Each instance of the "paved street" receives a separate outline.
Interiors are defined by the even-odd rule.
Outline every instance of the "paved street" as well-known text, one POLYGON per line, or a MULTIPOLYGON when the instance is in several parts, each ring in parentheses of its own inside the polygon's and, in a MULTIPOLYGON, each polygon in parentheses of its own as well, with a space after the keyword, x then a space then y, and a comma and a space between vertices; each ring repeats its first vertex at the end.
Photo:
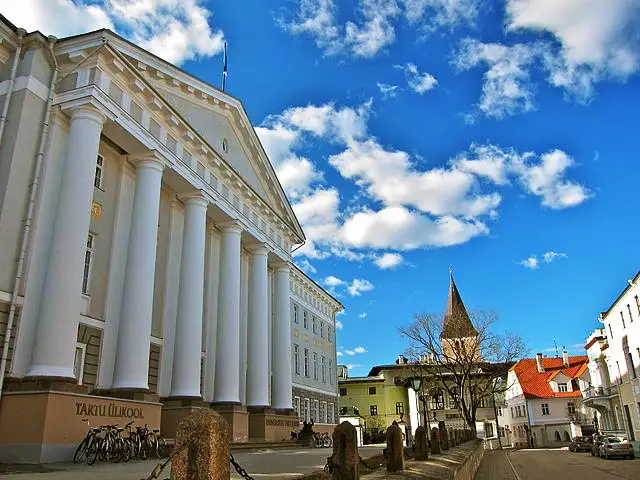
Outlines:
POLYGON ((551 450, 508 450, 487 452, 474 480, 553 480, 557 479, 580 480, 640 480, 640 459, 632 460, 623 459, 607 460, 594 457, 587 453, 571 453, 564 449, 555 449, 551 450))
MULTIPOLYGON (((238 452, 233 454, 235 458, 255 479, 292 478, 323 469, 326 462, 326 457, 331 454, 332 448, 321 448, 319 449, 269 450, 250 452, 238 452)), ((103 463, 90 466, 83 464, 59 464, 36 468, 38 473, 31 472, 0 474, 3 480, 85 480, 89 478, 96 480, 139 480, 148 476, 159 461, 133 461, 126 464, 119 464, 103 463)), ((363 447, 359 449, 360 456, 367 457, 382 453, 382 447, 363 447)), ((159 479, 168 478, 170 470, 168 466, 159 479)), ((232 471, 232 480, 241 478, 232 471)))

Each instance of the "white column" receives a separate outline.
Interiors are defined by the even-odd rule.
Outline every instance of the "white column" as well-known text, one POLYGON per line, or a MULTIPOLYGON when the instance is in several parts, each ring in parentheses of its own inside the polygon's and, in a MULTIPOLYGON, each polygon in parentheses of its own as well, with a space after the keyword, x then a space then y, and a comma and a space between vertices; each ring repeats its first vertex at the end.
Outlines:
POLYGON ((201 390, 200 379, 201 375, 203 306, 204 298, 204 266, 205 256, 207 201, 200 193, 183 197, 185 208, 185 220, 183 233, 182 254, 178 302, 178 312, 176 325, 171 390, 171 397, 201 397, 201 390))
POLYGON ((240 403, 239 388, 239 371, 237 367, 239 360, 239 349, 240 295, 240 268, 241 226, 236 222, 232 222, 220 226, 221 236, 220 281, 218 305, 218 322, 215 381, 214 386, 214 403, 240 403))
POLYGON ((247 377, 246 381, 247 395, 246 406, 269 406, 269 363, 268 359, 269 345, 268 312, 268 269, 267 265, 268 249, 263 245, 258 245, 251 249, 249 281, 248 333, 247 346, 247 377))
POLYGON ((93 195, 95 170, 101 132, 106 117, 93 107, 86 105, 72 109, 65 162, 63 169, 60 189, 40 305, 37 328, 28 376, 48 376, 73 378, 73 369, 81 304, 82 277, 87 238, 90 224, 90 214, 93 195))
POLYGON ((208 230, 208 256, 205 269, 205 309, 204 320, 206 323, 206 354, 204 378, 204 385, 203 400, 207 402, 213 401, 214 384, 215 380, 216 349, 216 345, 218 318, 218 295, 219 277, 220 255, 219 241, 215 229, 212 224, 208 230))
POLYGON ((282 264, 275 269, 275 290, 274 294, 275 305, 273 335, 273 350, 274 354, 273 375, 273 390, 272 407, 276 409, 292 409, 292 391, 291 348, 290 301, 290 268, 288 264, 282 264))
POLYGON ((157 236, 162 175, 166 161, 155 152, 148 152, 131 160, 137 166, 137 172, 123 290, 123 296, 120 321, 118 329, 118 339, 112 388, 117 389, 148 389, 148 377, 150 344, 148 340, 151 333, 156 257, 157 236))

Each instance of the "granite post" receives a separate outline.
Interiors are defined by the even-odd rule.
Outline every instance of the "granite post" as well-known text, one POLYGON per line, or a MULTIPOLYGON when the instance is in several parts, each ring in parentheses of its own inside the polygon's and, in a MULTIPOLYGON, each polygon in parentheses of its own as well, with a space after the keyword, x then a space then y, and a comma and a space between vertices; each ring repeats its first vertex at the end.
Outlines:
POLYGON ((431 453, 434 454, 440 454, 441 452, 440 437, 440 432, 439 428, 435 427, 434 426, 431 430, 431 453))
POLYGON ((333 436, 333 454, 331 458, 332 466, 332 480, 359 480, 359 456, 357 444, 357 432, 355 428, 351 423, 344 421, 334 429, 333 436))
POLYGON ((172 460, 171 473, 171 480, 230 480, 230 465, 229 461, 231 432, 229 424, 215 411, 202 409, 193 413, 180 422, 178 426, 174 450, 176 453, 172 460))
POLYGON ((420 426, 416 428, 415 437, 415 460, 428 460, 428 451, 427 432, 424 426, 420 426))
POLYGON ((402 430, 395 420, 390 427, 389 426, 386 432, 387 456, 387 472, 395 472, 404 470, 404 448, 402 436, 402 430))
POLYGON ((441 447, 442 451, 450 450, 449 449, 448 434, 446 426, 444 421, 440 421, 439 423, 440 437, 441 447))

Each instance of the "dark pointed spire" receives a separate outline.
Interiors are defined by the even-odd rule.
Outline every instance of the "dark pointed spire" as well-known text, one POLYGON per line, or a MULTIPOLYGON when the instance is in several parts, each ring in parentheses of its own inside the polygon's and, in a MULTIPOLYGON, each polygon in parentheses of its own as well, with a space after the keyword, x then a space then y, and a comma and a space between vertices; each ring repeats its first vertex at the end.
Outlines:
POLYGON ((453 338, 474 337, 478 335, 477 331, 474 327, 459 293, 453 278, 452 268, 450 266, 450 283, 447 306, 445 313, 441 338, 453 338))

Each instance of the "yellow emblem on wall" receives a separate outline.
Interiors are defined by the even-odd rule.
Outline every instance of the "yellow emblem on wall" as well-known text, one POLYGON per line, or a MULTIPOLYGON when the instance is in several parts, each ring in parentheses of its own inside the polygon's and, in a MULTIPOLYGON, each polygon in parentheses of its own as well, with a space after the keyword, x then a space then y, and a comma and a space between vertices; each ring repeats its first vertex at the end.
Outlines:
POLYGON ((102 205, 95 201, 92 202, 91 213, 92 219, 97 220, 101 218, 103 209, 102 205))

